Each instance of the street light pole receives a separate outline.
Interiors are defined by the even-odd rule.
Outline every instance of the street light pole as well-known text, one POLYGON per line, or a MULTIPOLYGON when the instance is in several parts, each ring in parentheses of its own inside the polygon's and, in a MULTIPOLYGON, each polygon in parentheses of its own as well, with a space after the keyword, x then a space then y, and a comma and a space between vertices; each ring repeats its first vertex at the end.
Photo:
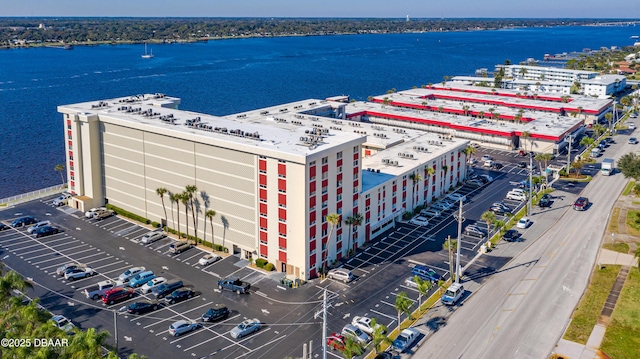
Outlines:
POLYGON ((529 171, 529 188, 528 209, 528 215, 531 215, 532 209, 532 189, 533 183, 532 185, 533 167, 533 152, 530 152, 529 155, 530 160, 529 171))
POLYGON ((325 287, 323 295, 323 320, 322 341, 322 355, 323 359, 327 359, 327 341, 326 337, 327 319, 327 291, 325 287))
POLYGON ((117 321, 117 311, 115 310, 113 310, 114 318, 114 328, 115 346, 115 352, 117 358, 118 356, 118 340, 117 321))
POLYGON ((569 173, 570 169, 571 159, 571 151, 572 143, 573 139, 571 133, 569 136, 568 148, 567 159, 567 168, 566 172, 569 173))
POLYGON ((459 283, 459 278, 461 273, 460 266, 460 248, 462 229, 462 223, 464 219, 462 216, 463 202, 462 198, 461 197, 459 203, 458 226, 458 234, 457 238, 458 240, 457 244, 456 257, 456 274, 455 283, 459 283))

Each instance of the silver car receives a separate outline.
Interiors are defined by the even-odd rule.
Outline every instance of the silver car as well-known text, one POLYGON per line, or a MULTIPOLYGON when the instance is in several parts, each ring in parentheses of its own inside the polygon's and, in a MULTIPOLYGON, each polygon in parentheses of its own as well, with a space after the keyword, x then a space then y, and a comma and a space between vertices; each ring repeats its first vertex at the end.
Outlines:
POLYGON ((187 320, 180 320, 170 325, 169 330, 169 334, 176 337, 182 334, 201 328, 203 324, 187 320))
POLYGON ((261 326, 261 322, 257 319, 248 319, 244 321, 235 327, 230 331, 230 334, 233 338, 238 339, 245 336, 250 334, 259 330, 261 326))
POLYGON ((370 341, 370 337, 364 332, 355 326, 351 324, 348 324, 343 327, 341 334, 344 336, 349 336, 361 343, 364 344, 368 343, 370 341))
POLYGON ((27 231, 30 234, 34 233, 35 230, 42 227, 49 225, 51 225, 51 222, 49 221, 41 221, 28 228, 27 231))
POLYGON ((327 274, 327 278, 343 281, 345 283, 347 283, 353 280, 353 275, 349 270, 342 268, 338 268, 336 269, 331 269, 327 274))
POLYGON ((132 267, 123 273, 117 278, 124 283, 129 282, 129 280, 133 278, 138 274, 144 271, 146 267, 132 267))
POLYGON ((153 231, 149 232, 142 237, 140 241, 141 243, 145 244, 149 244, 162 239, 166 237, 165 233, 160 230, 158 231, 153 231))

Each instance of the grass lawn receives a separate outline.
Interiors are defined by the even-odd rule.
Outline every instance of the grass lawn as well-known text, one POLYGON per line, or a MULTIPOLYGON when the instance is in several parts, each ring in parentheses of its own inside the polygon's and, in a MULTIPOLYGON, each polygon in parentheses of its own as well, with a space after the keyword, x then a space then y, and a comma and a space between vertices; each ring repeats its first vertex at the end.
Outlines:
POLYGON ((635 182, 634 181, 630 181, 625 188, 622 194, 622 195, 627 196, 629 195, 635 184, 635 182))
POLYGON ((618 225, 618 221, 620 212, 620 208, 619 207, 615 207, 612 212, 611 217, 609 221, 608 232, 611 233, 619 233, 618 225))
POLYGON ((632 236, 639 237, 640 237, 640 211, 630 210, 627 213, 626 224, 627 228, 626 229, 628 234, 632 236))
POLYGON ((636 266, 630 272, 612 315, 612 319, 607 329, 601 346, 601 350, 612 358, 618 358, 622 359, 629 358, 640 358, 640 306, 637 304, 640 299, 640 272, 636 266))
POLYGON ((628 254, 629 252, 629 247, 627 243, 615 243, 613 244, 609 242, 603 244, 602 248, 622 253, 628 254))
POLYGON ((602 310, 607 297, 611 289, 621 267, 618 265, 607 265, 600 269, 596 267, 592 276, 589 284, 585 292, 572 316, 571 322, 564 336, 564 339, 576 342, 582 344, 586 343, 593 329, 602 310))

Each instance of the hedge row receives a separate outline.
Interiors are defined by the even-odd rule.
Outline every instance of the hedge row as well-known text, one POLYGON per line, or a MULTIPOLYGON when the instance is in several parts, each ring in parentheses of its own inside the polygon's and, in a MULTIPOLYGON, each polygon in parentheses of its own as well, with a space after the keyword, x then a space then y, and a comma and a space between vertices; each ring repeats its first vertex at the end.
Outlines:
POLYGON ((141 223, 150 224, 151 222, 150 220, 141 216, 127 211, 118 207, 114 206, 110 204, 106 204, 106 208, 114 211, 117 215, 122 216, 141 222, 141 223))
POLYGON ((275 269, 275 265, 262 258, 259 258, 255 260, 255 265, 258 267, 263 269, 267 271, 272 271, 275 269))

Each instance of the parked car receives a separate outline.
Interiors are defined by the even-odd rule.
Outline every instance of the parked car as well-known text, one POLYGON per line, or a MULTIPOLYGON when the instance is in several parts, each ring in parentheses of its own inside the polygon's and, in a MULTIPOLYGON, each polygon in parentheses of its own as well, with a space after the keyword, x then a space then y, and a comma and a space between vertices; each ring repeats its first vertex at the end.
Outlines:
POLYGON ((192 246, 191 242, 189 240, 185 241, 180 241, 170 244, 169 249, 169 251, 175 255, 183 252, 191 248, 192 246))
POLYGON ((70 198, 70 196, 62 195, 53 200, 52 204, 57 207, 64 205, 66 205, 68 202, 68 198, 70 198))
POLYGON ((420 215, 411 219, 409 222, 412 224, 420 226, 425 226, 429 224, 428 218, 425 217, 421 215, 420 215))
POLYGON ((115 287, 124 285, 120 282, 111 280, 99 281, 96 285, 95 285, 84 290, 86 297, 95 300, 99 299, 109 290, 115 287))
POLYGON ((479 177, 479 179, 486 183, 489 183, 493 181, 495 179, 491 176, 486 174, 481 174, 479 177))
POLYGON ((79 267, 83 267, 83 265, 73 262, 69 262, 71 263, 67 263, 61 266, 56 269, 56 274, 59 276, 64 276, 65 272, 69 270, 75 269, 79 267))
POLYGON ((494 161, 492 160, 485 160, 483 163, 483 167, 492 167, 494 163, 494 161))
POLYGON ((342 268, 337 268, 335 269, 331 269, 327 274, 327 278, 343 281, 345 283, 347 283, 353 280, 353 274, 349 270, 342 268))
POLYGON ((446 211, 452 208, 452 205, 447 202, 442 201, 438 201, 431 204, 431 207, 434 208, 444 211, 446 211))
POLYGON ((491 168, 495 170, 499 170, 503 168, 504 167, 501 163, 497 162, 493 162, 493 165, 492 163, 491 168))
POLYGON ((466 195, 458 193, 452 193, 447 196, 447 197, 452 200, 456 202, 458 202, 461 200, 464 202, 468 201, 466 195))
POLYGON ((248 294, 251 286, 250 283, 241 280, 237 277, 229 277, 218 281, 218 289, 223 290, 223 289, 228 290, 235 292, 239 295, 242 294, 248 294))
POLYGON ((404 284, 409 287, 416 289, 418 288, 418 284, 415 281, 415 276, 412 276, 405 279, 404 284))
POLYGON ((628 128, 632 130, 636 129, 635 128, 635 123, 628 123, 628 128))
POLYGON ((147 283, 151 280, 155 278, 155 274, 151 271, 144 271, 139 273, 135 276, 129 280, 129 286, 136 288, 141 286, 147 283))
POLYGON ((132 267, 120 275, 119 275, 118 279, 124 283, 128 282, 137 275, 142 272, 145 271, 145 267, 132 267))
POLYGON ((65 279, 73 281, 73 280, 87 278, 95 274, 92 268, 88 267, 78 267, 78 268, 67 270, 64 275, 65 279))
POLYGON ((441 212, 438 210, 434 208, 427 208, 429 209, 425 209, 421 210, 420 215, 427 217, 439 217, 441 216, 441 212))
POLYGON ((344 337, 340 334, 334 332, 334 333, 327 337, 327 346, 333 350, 345 351, 345 346, 344 337))
POLYGON ((475 225, 469 225, 465 227, 464 233, 467 235, 479 237, 483 237, 487 235, 487 234, 484 230, 480 228, 475 225))
POLYGON ((27 232, 31 234, 32 234, 36 231, 35 230, 42 227, 51 225, 51 222, 47 220, 48 221, 42 221, 38 222, 31 226, 32 227, 27 228, 27 232))
POLYGON ((542 208, 549 207, 550 207, 553 201, 551 200, 551 196, 547 194, 544 194, 540 199, 538 203, 538 206, 542 208))
POLYGON ((132 298, 134 296, 134 292, 133 288, 127 287, 117 287, 105 292, 102 298, 103 303, 110 305, 123 300, 132 298))
POLYGON ((161 284, 153 288, 151 292, 156 299, 160 299, 170 294, 177 289, 183 287, 183 282, 179 280, 175 280, 173 281, 169 281, 161 284))
POLYGON ((483 155, 481 159, 484 163, 484 161, 493 160, 493 157, 489 155, 483 155))
POLYGON ((374 358, 375 359, 394 359, 398 357, 396 356, 395 358, 394 355, 392 352, 386 351, 387 352, 382 352, 377 354, 374 358))
POLYGON ((194 290, 191 288, 186 288, 186 287, 174 291, 169 295, 164 298, 166 303, 170 304, 174 304, 178 302, 186 300, 191 298, 196 295, 195 294, 194 290))
POLYGON ((634 137, 630 137, 632 138, 629 138, 628 143, 631 144, 635 145, 638 144, 638 139, 634 137))
POLYGON ((59 233, 59 229, 57 227, 49 226, 47 226, 49 225, 37 228, 34 232, 35 237, 37 238, 55 234, 59 233))
POLYGON ((506 231, 502 238, 504 240, 508 242, 512 242, 517 241, 520 237, 520 233, 517 231, 513 229, 509 229, 511 230, 506 231))
POLYGON ((519 168, 526 168, 527 166, 527 162, 523 161, 520 161, 517 166, 519 168))
POLYGON ((372 319, 374 318, 359 316, 355 316, 352 321, 352 325, 369 335, 373 335, 372 334, 375 328, 379 328, 383 326, 382 325, 377 323, 373 326, 372 319))
POLYGON ((166 237, 166 235, 161 229, 159 230, 150 231, 143 236, 142 237, 140 241, 143 244, 150 244, 154 242, 162 239, 166 237))
POLYGON ((85 218, 92 219, 96 213, 104 211, 108 210, 107 209, 106 207, 94 207, 96 208, 92 208, 85 212, 85 218))
POLYGON ((25 216, 16 219, 11 223, 11 227, 16 228, 21 227, 25 227, 25 226, 37 223, 36 219, 34 217, 30 216, 25 216))
POLYGON ((417 339, 420 335, 419 331, 413 328, 406 328, 400 332, 400 333, 393 342, 392 345, 393 349, 401 353, 406 351, 417 339))
POLYGON ((1 223, 0 224, 0 231, 2 231, 10 228, 10 226, 5 225, 7 224, 1 223))
POLYGON ((351 324, 348 324, 343 327, 341 334, 344 336, 349 336, 356 340, 362 344, 367 344, 370 340, 370 336, 358 328, 351 324))
POLYGON ((149 312, 154 311, 160 308, 160 304, 157 302, 148 300, 144 300, 146 301, 135 302, 131 304, 127 308, 127 312, 131 314, 144 314, 149 312))
POLYGON ((589 202, 588 198, 584 197, 580 197, 574 202, 573 207, 574 210, 582 211, 586 210, 590 203, 589 202))
POLYGON ((532 222, 531 221, 528 217, 523 217, 517 222, 516 227, 521 229, 525 229, 529 227, 529 226, 532 222))
POLYGON ((216 254, 207 254, 200 258, 199 263, 202 266, 206 266, 216 262, 217 261, 221 259, 221 256, 220 256, 216 254))
POLYGON ((478 179, 472 179, 468 181, 467 180, 467 184, 473 187, 482 187, 485 183, 482 181, 478 179))
POLYGON ((95 213, 93 218, 96 220, 102 220, 110 217, 114 215, 115 215, 115 211, 111 210, 106 210, 104 211, 100 211, 95 213))
POLYGON ((441 299, 442 303, 446 305, 453 305, 463 296, 464 292, 464 288, 462 284, 458 283, 453 283, 442 296, 441 299))
POLYGON ((140 289, 140 293, 145 294, 150 293, 154 288, 166 282, 168 280, 164 277, 156 277, 145 283, 140 289))
POLYGON ((510 200, 526 201, 527 199, 526 193, 525 195, 524 192, 515 192, 511 191, 507 193, 506 198, 510 200))
POLYGON ((228 318, 230 313, 227 307, 223 305, 217 305, 212 308, 209 308, 201 317, 202 321, 207 322, 214 322, 228 318))
POLYGON ((440 280, 444 278, 434 270, 433 269, 423 265, 415 265, 412 269, 412 274, 421 278, 425 280, 428 280, 434 283, 436 283, 440 280))
POLYGON ((508 206, 500 202, 496 202, 490 207, 490 211, 500 215, 507 213, 511 213, 512 209, 508 206))
POLYGON ((172 324, 171 324, 168 331, 170 335, 176 337, 182 334, 202 328, 202 325, 203 324, 188 320, 180 320, 172 324))
POLYGON ((231 337, 236 338, 234 339, 239 339, 250 334, 259 330, 261 326, 261 322, 257 319, 249 319, 245 320, 232 329, 230 332, 231 337))
POLYGON ((74 332, 75 325, 72 322, 62 315, 55 315, 51 318, 55 326, 60 329, 69 334, 74 332))

